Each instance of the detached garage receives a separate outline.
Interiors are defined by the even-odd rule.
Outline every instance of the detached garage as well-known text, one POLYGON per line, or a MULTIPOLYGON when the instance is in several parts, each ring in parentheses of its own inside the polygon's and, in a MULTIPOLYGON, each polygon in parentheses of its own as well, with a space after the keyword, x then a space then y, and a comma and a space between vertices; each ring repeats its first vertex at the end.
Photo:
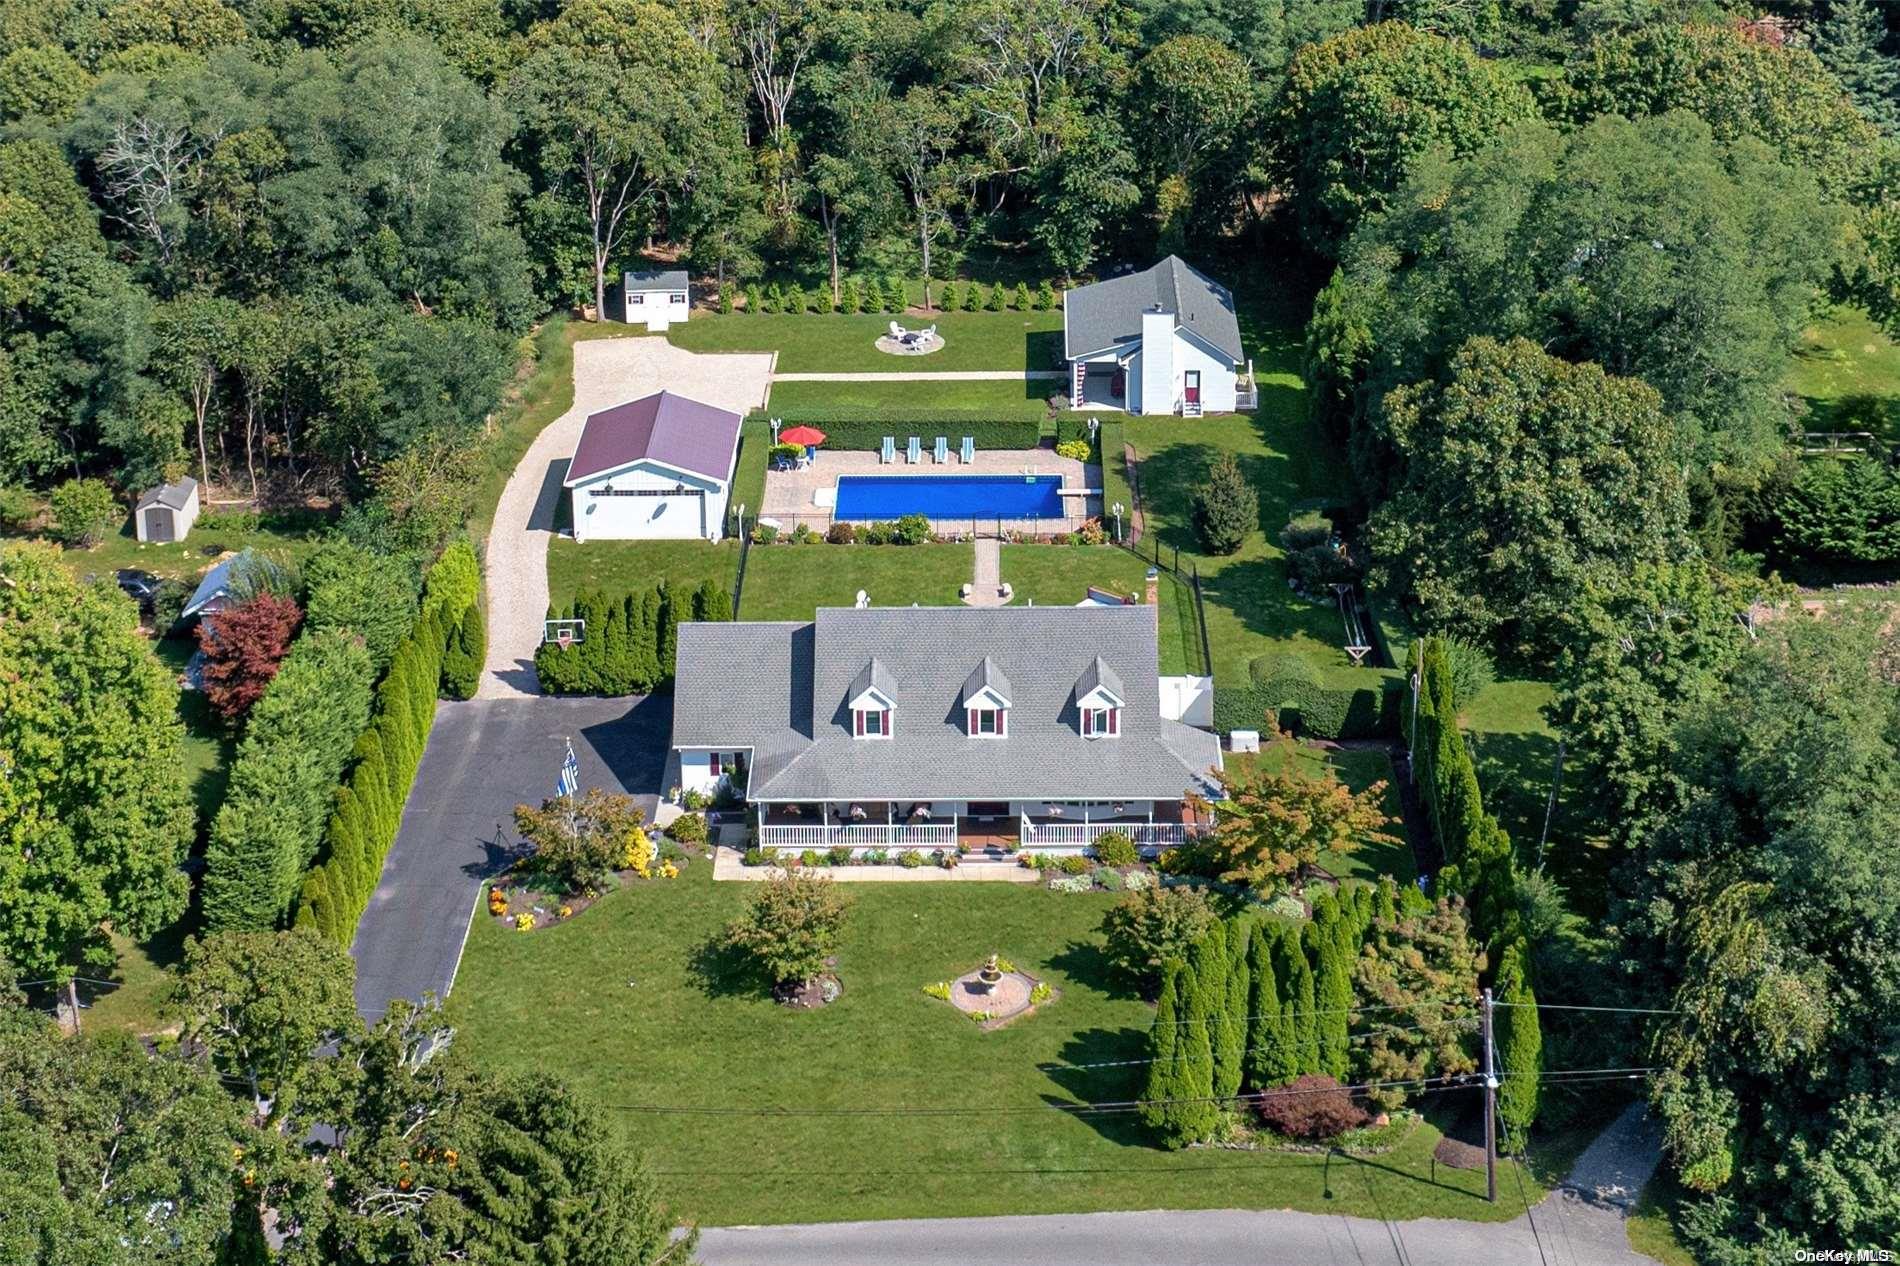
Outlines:
POLYGON ((587 416, 563 485, 569 490, 574 540, 685 539, 719 540, 723 533, 742 416, 664 391, 587 416))

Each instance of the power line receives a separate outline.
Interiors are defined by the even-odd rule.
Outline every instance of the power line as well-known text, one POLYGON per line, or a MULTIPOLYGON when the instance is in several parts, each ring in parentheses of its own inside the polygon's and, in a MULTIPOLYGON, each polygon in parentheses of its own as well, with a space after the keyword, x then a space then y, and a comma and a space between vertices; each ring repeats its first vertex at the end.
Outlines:
MULTIPOLYGON (((1438 1026, 1409 1026, 1401 1028, 1382 1028, 1376 1032, 1349 1034, 1349 1042, 1363 1042, 1375 1037, 1407 1033, 1426 1032, 1428 1027, 1468 1027, 1478 1024, 1476 1016, 1445 1020, 1438 1026)), ((1151 1064, 1159 1061, 1153 1057, 1135 1059, 1077 1064, 1046 1063, 1037 1066, 1045 1070, 1054 1071, 1068 1070, 1080 1071, 1151 1064)), ((1276 1046, 1244 1048, 1242 1055, 1277 1049, 1276 1046)))
POLYGON ((1548 1003, 1539 1001, 1531 1003, 1517 1003, 1495 1002, 1495 1007, 1535 1007, 1540 1010, 1563 1010, 1570 1011, 1670 1015, 1684 1015, 1690 1013, 1681 1009, 1667 1009, 1548 1003))

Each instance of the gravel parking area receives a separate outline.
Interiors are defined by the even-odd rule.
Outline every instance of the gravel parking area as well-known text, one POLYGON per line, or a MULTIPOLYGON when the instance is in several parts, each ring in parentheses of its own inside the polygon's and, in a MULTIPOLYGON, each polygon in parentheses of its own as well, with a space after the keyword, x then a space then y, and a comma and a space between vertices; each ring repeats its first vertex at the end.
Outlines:
POLYGON ((492 699, 537 695, 538 689, 532 665, 548 603, 547 554, 565 471, 587 414, 664 389, 741 414, 761 406, 767 397, 775 356, 768 354, 696 354, 675 348, 662 337, 632 337, 583 341, 574 346, 574 401, 569 410, 539 434, 503 490, 486 550, 488 606, 488 657, 477 698, 492 699))

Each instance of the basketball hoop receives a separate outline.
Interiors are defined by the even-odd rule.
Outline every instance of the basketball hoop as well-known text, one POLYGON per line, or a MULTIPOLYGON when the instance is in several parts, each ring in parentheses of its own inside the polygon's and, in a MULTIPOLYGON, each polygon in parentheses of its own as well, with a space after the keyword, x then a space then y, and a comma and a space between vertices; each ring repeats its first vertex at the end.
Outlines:
POLYGON ((581 619, 551 619, 544 622, 544 644, 554 644, 563 649, 585 640, 585 621, 581 619))

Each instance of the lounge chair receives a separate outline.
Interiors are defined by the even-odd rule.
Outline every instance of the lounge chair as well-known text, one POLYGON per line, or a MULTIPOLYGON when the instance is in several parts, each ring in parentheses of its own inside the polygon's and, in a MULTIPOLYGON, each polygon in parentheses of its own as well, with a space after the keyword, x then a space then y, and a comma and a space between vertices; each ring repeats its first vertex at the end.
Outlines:
POLYGON ((919 437, 913 436, 908 438, 906 457, 907 464, 918 464, 921 460, 921 445, 919 437))
POLYGON ((901 341, 906 336, 906 331, 895 321, 888 322, 888 332, 890 337, 901 341))
POLYGON ((961 462, 966 465, 973 464, 975 455, 974 437, 966 436, 962 438, 960 453, 961 462))
POLYGON ((946 464, 948 460, 948 449, 947 438, 939 435, 935 440, 933 457, 936 464, 946 464))
POLYGON ((895 440, 893 436, 884 436, 882 442, 880 457, 881 463, 886 464, 894 463, 896 459, 895 446, 895 440))

